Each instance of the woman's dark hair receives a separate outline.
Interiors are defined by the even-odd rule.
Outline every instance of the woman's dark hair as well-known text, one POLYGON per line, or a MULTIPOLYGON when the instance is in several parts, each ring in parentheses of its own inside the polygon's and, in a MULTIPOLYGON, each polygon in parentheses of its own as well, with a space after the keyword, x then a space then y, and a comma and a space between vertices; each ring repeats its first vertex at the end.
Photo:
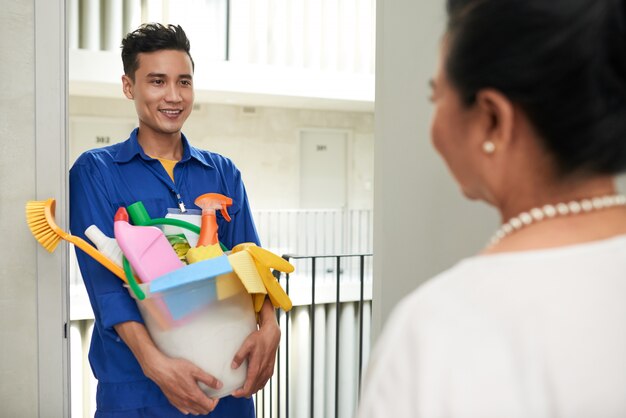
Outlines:
POLYGON ((186 52, 191 60, 193 69, 194 63, 190 53, 190 42, 181 26, 170 24, 166 26, 159 23, 143 24, 137 29, 124 37, 121 44, 122 50, 121 54, 125 73, 134 81, 134 76, 139 64, 137 57, 139 53, 144 53, 153 52, 161 50, 177 50, 186 52))
POLYGON ((506 96, 523 110, 544 142, 546 149, 555 156, 561 175, 578 174, 616 174, 626 170, 626 0, 448 0, 448 52, 445 65, 446 74, 459 92, 464 103, 469 106, 473 104, 479 89, 494 88, 506 96))

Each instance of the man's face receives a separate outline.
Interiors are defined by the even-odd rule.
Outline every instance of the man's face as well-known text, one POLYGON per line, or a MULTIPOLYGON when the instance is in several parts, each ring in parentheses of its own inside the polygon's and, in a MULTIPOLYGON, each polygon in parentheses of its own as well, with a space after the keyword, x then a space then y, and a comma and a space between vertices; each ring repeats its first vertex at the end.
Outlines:
POLYGON ((142 136, 155 135, 159 136, 179 134, 185 121, 191 113, 194 99, 192 62, 186 52, 177 50, 161 50, 153 52, 138 54, 138 65, 133 82, 127 74, 122 77, 124 92, 127 98, 134 100, 137 114, 139 119, 139 128, 142 136))

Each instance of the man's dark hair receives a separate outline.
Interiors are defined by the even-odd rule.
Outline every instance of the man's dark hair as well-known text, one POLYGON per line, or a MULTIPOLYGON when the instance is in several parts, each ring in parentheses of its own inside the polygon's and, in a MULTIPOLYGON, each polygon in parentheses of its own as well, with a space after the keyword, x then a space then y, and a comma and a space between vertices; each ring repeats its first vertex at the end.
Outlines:
POLYGON ((562 175, 581 173, 614 174, 626 170, 626 0, 448 0, 448 51, 445 61, 446 74, 458 91, 467 107, 472 105, 479 90, 490 87, 498 90, 524 111, 548 149, 557 160, 562 175))
POLYGON ((162 50, 177 50, 186 52, 192 63, 192 68, 194 67, 194 63, 190 53, 190 42, 181 26, 170 24, 166 26, 159 23, 142 24, 139 28, 128 34, 123 38, 121 46, 122 50, 121 55, 125 74, 134 81, 134 75, 139 66, 138 57, 138 53, 147 53, 162 50))

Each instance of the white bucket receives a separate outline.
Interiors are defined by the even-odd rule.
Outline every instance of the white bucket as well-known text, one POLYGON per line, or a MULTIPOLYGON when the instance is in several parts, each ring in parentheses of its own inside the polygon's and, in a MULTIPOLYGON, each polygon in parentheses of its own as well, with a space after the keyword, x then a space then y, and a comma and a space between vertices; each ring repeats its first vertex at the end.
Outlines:
POLYGON ((137 300, 138 305, 146 326, 157 347, 169 357, 182 358, 190 361, 223 383, 222 389, 216 390, 199 382, 201 389, 209 396, 213 398, 223 397, 242 387, 245 381, 247 370, 247 361, 234 371, 230 364, 246 338, 257 329, 256 319, 251 297, 236 277, 232 278, 237 282, 240 289, 224 299, 218 299, 214 290, 216 278, 206 279, 173 291, 165 291, 151 294, 148 289, 148 284, 140 284, 147 297, 143 300, 137 300), (178 299, 186 293, 197 302, 199 293, 205 298, 206 303, 192 313, 174 321, 164 301, 172 296, 178 299))

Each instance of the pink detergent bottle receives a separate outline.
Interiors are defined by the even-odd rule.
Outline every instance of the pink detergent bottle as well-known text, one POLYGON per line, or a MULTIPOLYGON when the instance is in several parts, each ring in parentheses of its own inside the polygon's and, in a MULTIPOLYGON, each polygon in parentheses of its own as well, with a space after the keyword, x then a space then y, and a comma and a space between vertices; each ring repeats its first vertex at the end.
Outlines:
POLYGON ((146 283, 174 270, 185 267, 163 233, 159 228, 151 226, 135 226, 128 223, 128 214, 125 208, 121 207, 115 214, 114 223, 114 234, 119 246, 130 263, 142 283, 146 283))

